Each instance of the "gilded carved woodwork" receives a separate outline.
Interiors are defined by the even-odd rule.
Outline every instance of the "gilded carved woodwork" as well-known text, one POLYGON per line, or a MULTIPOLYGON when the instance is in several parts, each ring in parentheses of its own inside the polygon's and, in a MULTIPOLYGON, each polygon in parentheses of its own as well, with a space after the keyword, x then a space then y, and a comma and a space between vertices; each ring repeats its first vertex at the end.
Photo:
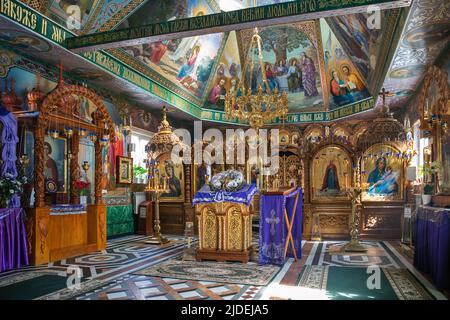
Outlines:
POLYGON ((34 143, 34 170, 35 200, 35 207, 45 207, 45 188, 44 165, 44 145, 45 129, 47 124, 46 117, 46 113, 43 112, 37 120, 37 121, 34 133, 35 138, 34 143))
POLYGON ((98 139, 95 143, 95 189, 94 187, 95 203, 96 205, 101 204, 103 203, 102 198, 101 180, 102 174, 102 147, 98 139))
POLYGON ((199 230, 199 247, 196 254, 198 260, 207 259, 212 259, 222 261, 240 261, 247 262, 252 248, 251 217, 250 207, 240 204, 224 202, 226 203, 218 203, 200 204, 196 205, 196 215, 198 220, 199 230))
POLYGON ((78 159, 79 147, 79 143, 80 139, 78 134, 73 134, 73 135, 71 139, 71 148, 70 171, 70 179, 71 183, 70 194, 70 203, 78 203, 79 199, 77 189, 77 185, 76 185, 79 178, 78 159))
POLYGON ((446 71, 434 65, 430 65, 427 70, 426 74, 424 78, 424 83, 420 94, 418 100, 418 105, 419 113, 422 117, 421 121, 426 121, 424 118, 424 109, 426 105, 426 100, 429 96, 429 88, 435 83, 439 90, 439 96, 434 105, 429 106, 431 114, 440 115, 446 115, 449 111, 449 106, 450 90, 448 82, 448 75, 446 71))
POLYGON ((322 229, 337 228, 347 227, 349 224, 349 216, 347 215, 329 215, 321 214, 320 217, 320 226, 322 229))

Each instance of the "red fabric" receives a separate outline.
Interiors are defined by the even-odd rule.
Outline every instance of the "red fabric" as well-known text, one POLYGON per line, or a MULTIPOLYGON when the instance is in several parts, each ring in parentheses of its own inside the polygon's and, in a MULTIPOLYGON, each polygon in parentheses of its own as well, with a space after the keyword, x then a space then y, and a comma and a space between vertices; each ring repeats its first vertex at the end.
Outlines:
POLYGON ((334 96, 338 96, 341 95, 340 90, 339 84, 338 84, 336 80, 333 79, 331 83, 331 89, 332 93, 334 96))
POLYGON ((166 52, 168 47, 161 42, 157 42, 152 44, 152 49, 150 59, 153 63, 158 64, 166 52))

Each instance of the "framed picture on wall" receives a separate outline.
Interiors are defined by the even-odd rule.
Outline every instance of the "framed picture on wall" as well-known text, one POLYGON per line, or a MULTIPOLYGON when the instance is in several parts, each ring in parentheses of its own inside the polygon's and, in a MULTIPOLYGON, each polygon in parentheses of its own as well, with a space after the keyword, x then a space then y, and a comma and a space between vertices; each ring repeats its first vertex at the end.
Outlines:
POLYGON ((67 148, 67 143, 66 139, 61 137, 55 138, 49 136, 45 136, 44 141, 44 167, 45 189, 46 193, 67 192, 67 162, 66 158, 67 148))
POLYGON ((117 183, 120 184, 131 184, 133 179, 133 159, 129 157, 119 156, 117 156, 116 167, 117 165, 116 171, 117 183))

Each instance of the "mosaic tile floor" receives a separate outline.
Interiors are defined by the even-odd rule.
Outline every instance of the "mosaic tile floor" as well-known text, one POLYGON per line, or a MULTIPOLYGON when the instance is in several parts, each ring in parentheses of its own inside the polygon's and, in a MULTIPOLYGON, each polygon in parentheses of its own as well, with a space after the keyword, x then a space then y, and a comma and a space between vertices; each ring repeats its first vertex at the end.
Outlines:
MULTIPOLYGON (((289 258, 280 271, 267 286, 262 286, 176 279, 137 275, 135 272, 170 259, 181 258, 184 244, 182 238, 175 236, 169 236, 171 242, 163 246, 145 244, 146 236, 130 236, 109 241, 106 250, 87 255, 62 260, 45 266, 29 267, 0 274, 0 292, 4 297, 6 292, 23 281, 29 281, 43 275, 54 275, 67 278, 68 287, 38 296, 32 299, 112 300, 136 299, 143 300, 188 300, 197 299, 210 300, 296 299, 319 299, 324 297, 307 291, 299 292, 297 285, 299 274, 304 266, 366 267, 372 265, 389 268, 408 269, 436 299, 445 299, 444 295, 435 289, 427 279, 413 268, 407 257, 399 252, 397 243, 370 241, 363 242, 370 249, 365 254, 341 254, 338 249, 346 242, 332 241, 311 242, 302 241, 302 259, 298 261, 289 258), (79 268, 81 283, 70 282, 75 269, 79 268)), ((254 253, 252 260, 256 261, 257 257, 254 253)))

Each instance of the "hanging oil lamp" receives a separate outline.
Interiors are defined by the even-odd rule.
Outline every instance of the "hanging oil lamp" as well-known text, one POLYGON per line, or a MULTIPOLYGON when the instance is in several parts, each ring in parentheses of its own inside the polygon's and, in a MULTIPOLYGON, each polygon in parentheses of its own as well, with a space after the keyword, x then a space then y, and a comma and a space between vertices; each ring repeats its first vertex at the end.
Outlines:
POLYGON ((82 169, 87 173, 88 169, 89 171, 90 165, 88 161, 84 161, 82 165, 82 169))
POLYGON ((102 146, 106 146, 108 144, 109 140, 108 138, 102 137, 100 140, 100 145, 102 146))
POLYGON ((89 140, 93 141, 91 142, 96 142, 97 140, 97 136, 95 132, 90 132, 88 136, 89 140))
POLYGON ((56 139, 59 137, 59 131, 56 129, 49 129, 48 131, 48 135, 53 138, 56 139))
POLYGON ((88 131, 84 128, 79 128, 78 131, 79 137, 82 138, 86 137, 88 133, 88 131))
POLYGON ((65 132, 66 137, 71 138, 73 135, 74 131, 72 127, 68 126, 67 125, 64 129, 64 134, 65 132))

